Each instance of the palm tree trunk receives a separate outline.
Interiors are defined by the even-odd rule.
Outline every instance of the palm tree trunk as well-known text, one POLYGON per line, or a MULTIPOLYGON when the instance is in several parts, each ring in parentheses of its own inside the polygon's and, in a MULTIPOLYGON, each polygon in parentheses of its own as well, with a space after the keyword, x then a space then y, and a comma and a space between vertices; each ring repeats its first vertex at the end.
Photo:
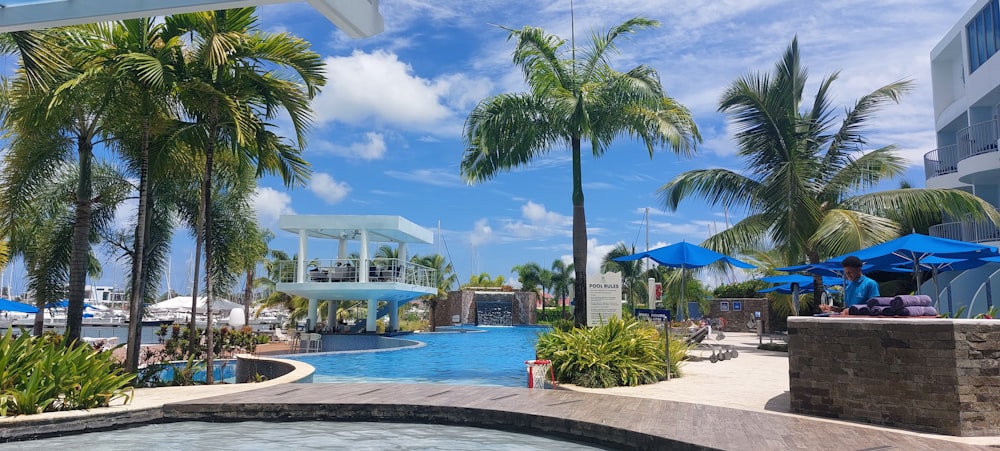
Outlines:
POLYGON ((90 232, 93 189, 91 183, 93 151, 89 136, 82 134, 78 139, 79 169, 79 178, 76 193, 76 200, 75 219, 72 237, 67 316, 65 339, 68 344, 79 340, 81 336, 83 308, 84 301, 87 267, 90 249, 89 236, 90 232))
POLYGON ((252 302, 253 288, 253 281, 255 277, 255 269, 251 269, 247 272, 244 293, 244 317, 246 326, 250 324, 250 306, 252 302))
POLYGON ((149 148, 149 120, 147 116, 143 122, 139 175, 139 194, 132 261, 130 300, 129 305, 131 306, 128 333, 126 361, 126 369, 130 372, 136 372, 139 366, 141 341, 143 304, 145 296, 143 278, 145 255, 146 233, 148 213, 148 187, 149 183, 148 174, 149 148))
MULTIPOLYGON (((211 208, 212 188, 212 177, 214 154, 214 150, 218 133, 218 126, 217 115, 213 114, 212 121, 214 125, 211 129, 205 155, 205 172, 202 185, 203 195, 203 210, 205 214, 203 227, 205 262, 206 320, 206 378, 205 383, 210 385, 214 383, 214 365, 213 361, 214 343, 214 334, 212 320, 212 308, 213 292, 212 281, 213 277, 212 220, 211 208)), ((213 112, 217 112, 218 106, 217 101, 213 112)))
POLYGON ((201 253, 202 255, 205 210, 203 202, 199 200, 199 211, 195 226, 196 244, 194 259, 193 277, 192 284, 192 302, 189 331, 189 355, 195 355, 199 338, 197 332, 196 318, 199 289, 201 253))
POLYGON ((573 190, 572 196, 573 210, 573 230, 572 243, 575 274, 574 311, 574 323, 576 327, 585 327, 587 323, 586 293, 587 289, 586 273, 587 269, 587 240, 586 223, 582 185, 581 152, 581 141, 579 137, 573 137, 572 142, 573 190))

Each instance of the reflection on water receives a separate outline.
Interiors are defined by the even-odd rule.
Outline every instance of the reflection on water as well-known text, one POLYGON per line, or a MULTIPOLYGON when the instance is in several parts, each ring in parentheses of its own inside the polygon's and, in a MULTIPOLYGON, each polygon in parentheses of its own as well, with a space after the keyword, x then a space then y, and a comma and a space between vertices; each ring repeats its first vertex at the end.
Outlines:
POLYGON ((316 421, 211 423, 194 421, 149 425, 127 429, 83 434, 30 441, 0 444, 0 449, 21 450, 126 450, 153 449, 157 451, 176 450, 244 450, 313 449, 389 450, 462 450, 477 451, 500 450, 593 450, 602 448, 545 437, 469 427, 417 424, 357 422, 326 422, 316 421))

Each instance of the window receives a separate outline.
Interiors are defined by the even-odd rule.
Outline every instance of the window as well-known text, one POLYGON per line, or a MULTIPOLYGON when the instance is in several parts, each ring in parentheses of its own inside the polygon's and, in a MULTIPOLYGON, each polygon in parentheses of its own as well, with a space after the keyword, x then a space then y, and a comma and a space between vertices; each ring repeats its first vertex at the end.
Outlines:
POLYGON ((976 16, 967 23, 966 27, 967 47, 970 66, 970 73, 974 72, 1000 49, 1000 0, 991 0, 978 12, 976 16))

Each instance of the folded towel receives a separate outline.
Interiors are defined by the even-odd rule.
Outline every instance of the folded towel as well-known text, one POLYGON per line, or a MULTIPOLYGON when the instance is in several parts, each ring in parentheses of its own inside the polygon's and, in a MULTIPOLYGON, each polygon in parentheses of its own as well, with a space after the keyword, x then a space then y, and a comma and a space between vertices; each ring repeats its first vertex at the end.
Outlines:
POLYGON ((911 306, 903 307, 900 311, 902 316, 936 316, 939 314, 933 306, 928 305, 926 306, 911 306))
POLYGON ((850 315, 871 315, 870 310, 867 304, 857 304, 851 305, 848 309, 850 315))
POLYGON ((871 316, 898 316, 900 311, 893 309, 889 306, 885 305, 876 305, 869 308, 871 316))
POLYGON ((929 295, 900 295, 895 297, 890 301, 890 305, 895 309, 900 309, 904 307, 919 306, 930 306, 933 302, 929 295))
POLYGON ((870 307, 877 306, 889 306, 893 298, 891 297, 875 297, 868 300, 866 304, 870 307))

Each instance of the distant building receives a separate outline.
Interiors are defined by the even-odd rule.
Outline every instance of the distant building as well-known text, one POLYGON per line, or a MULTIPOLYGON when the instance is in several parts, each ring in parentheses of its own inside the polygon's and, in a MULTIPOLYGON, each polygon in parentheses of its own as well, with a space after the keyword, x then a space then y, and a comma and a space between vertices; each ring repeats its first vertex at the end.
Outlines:
MULTIPOLYGON (((1000 48, 1000 2, 996 0, 978 0, 931 51, 931 71, 937 148, 924 155, 926 186, 930 188, 957 188, 973 193, 995 206, 1000 206, 1000 153, 997 148, 1000 125, 1000 61, 996 54, 1000 48)), ((931 280, 923 284, 921 292, 931 295, 938 294, 940 301, 939 311, 956 312, 964 305, 969 316, 985 311, 994 304, 993 293, 1000 295, 1000 264, 989 264, 972 270, 941 272, 936 285, 931 280)), ((959 217, 934 226, 929 231, 930 235, 996 246, 1000 244, 1000 229, 989 223, 979 223, 959 217)))

